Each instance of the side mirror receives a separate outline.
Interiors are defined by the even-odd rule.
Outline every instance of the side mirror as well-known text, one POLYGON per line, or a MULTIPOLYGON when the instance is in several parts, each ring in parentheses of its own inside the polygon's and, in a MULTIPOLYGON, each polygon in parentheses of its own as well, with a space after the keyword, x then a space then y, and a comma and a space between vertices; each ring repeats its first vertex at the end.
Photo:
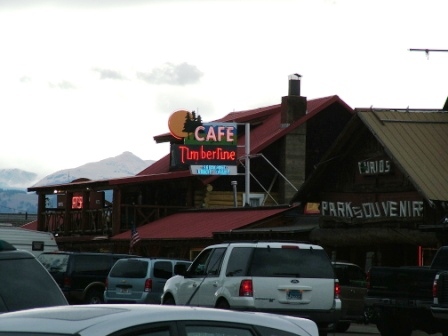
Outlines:
POLYGON ((186 273, 187 268, 185 264, 176 264, 174 267, 174 273, 175 275, 179 275, 184 276, 186 273))

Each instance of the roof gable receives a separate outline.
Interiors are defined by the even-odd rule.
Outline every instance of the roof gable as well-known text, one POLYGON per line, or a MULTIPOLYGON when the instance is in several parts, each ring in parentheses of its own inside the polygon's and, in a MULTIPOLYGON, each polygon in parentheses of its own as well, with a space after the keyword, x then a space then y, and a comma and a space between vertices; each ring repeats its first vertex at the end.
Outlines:
MULTIPOLYGON (((251 154, 257 154, 262 150, 283 136, 319 113, 332 104, 339 104, 350 113, 354 113, 352 109, 336 95, 307 101, 307 113, 301 118, 287 127, 281 126, 281 104, 260 108, 238 112, 232 112, 220 119, 215 120, 215 122, 224 122, 251 123, 251 154)), ((169 173, 170 155, 168 154, 136 175, 138 176, 169 173)), ((238 144, 241 146, 245 144, 245 136, 238 137, 238 144)), ((244 148, 239 146, 238 151, 238 156, 244 156, 244 148)), ((164 134, 153 138, 156 139, 168 136, 164 134)))
POLYGON ((308 179, 301 187, 291 201, 291 203, 306 200, 310 195, 311 191, 318 193, 316 189, 319 180, 326 175, 336 158, 344 157, 357 140, 360 132, 368 131, 374 136, 384 149, 387 154, 409 179, 419 193, 428 201, 448 201, 448 112, 440 110, 396 110, 386 109, 382 110, 362 109, 355 109, 356 114, 349 123, 308 179))

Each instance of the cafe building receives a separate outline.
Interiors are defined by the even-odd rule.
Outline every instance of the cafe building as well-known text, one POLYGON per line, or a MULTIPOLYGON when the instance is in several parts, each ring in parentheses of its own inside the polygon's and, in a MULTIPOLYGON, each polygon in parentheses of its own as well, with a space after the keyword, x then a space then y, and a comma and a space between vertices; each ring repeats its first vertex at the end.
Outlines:
POLYGON ((231 240, 276 239, 308 240, 310 232, 318 226, 319 215, 314 204, 291 204, 291 200, 304 182, 311 174, 351 119, 354 113, 353 109, 337 96, 309 99, 300 94, 300 75, 290 75, 288 83, 288 95, 281 98, 280 104, 237 112, 232 112, 217 120, 205 122, 207 116, 184 110, 174 111, 167 122, 170 132, 153 137, 157 143, 170 142, 170 153, 134 176, 104 180, 79 179, 66 184, 32 187, 27 190, 38 194, 38 220, 27 227, 53 232, 62 250, 129 252, 132 231, 138 233, 139 239, 131 251, 139 255, 185 258, 191 259, 202 248, 213 243, 231 240), (49 198, 57 198, 56 206, 50 206, 49 198))

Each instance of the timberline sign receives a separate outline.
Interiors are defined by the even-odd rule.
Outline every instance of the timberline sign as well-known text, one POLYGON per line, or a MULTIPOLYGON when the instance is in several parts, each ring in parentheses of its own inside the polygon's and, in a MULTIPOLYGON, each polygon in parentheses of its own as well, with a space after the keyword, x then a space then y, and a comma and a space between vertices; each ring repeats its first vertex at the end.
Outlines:
POLYGON ((194 165, 190 169, 192 174, 205 175, 236 175, 237 157, 237 123, 231 123, 218 122, 208 123, 202 123, 202 118, 194 112, 189 112, 184 110, 180 110, 175 112, 170 116, 169 123, 170 132, 176 139, 183 140, 183 144, 171 144, 171 167, 178 168, 194 165))
POLYGON ((174 147, 177 154, 177 158, 179 162, 183 165, 187 164, 204 165, 236 165, 236 151, 233 146, 222 146, 200 145, 172 145, 172 151, 174 147))

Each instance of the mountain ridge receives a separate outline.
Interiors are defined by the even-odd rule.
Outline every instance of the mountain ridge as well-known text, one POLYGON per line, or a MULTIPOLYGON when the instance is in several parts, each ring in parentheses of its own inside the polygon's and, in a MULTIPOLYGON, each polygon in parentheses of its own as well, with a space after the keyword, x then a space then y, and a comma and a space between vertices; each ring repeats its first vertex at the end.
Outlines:
POLYGON ((46 176, 39 180, 38 174, 15 168, 11 169, 0 169, 0 213, 37 213, 37 196, 34 192, 32 193, 27 192, 27 188, 69 183, 80 178, 86 178, 92 180, 101 180, 131 176, 133 176, 142 171, 155 162, 155 160, 143 160, 129 151, 126 151, 121 154, 114 157, 110 157, 96 162, 90 162, 78 167, 60 170, 46 176))

